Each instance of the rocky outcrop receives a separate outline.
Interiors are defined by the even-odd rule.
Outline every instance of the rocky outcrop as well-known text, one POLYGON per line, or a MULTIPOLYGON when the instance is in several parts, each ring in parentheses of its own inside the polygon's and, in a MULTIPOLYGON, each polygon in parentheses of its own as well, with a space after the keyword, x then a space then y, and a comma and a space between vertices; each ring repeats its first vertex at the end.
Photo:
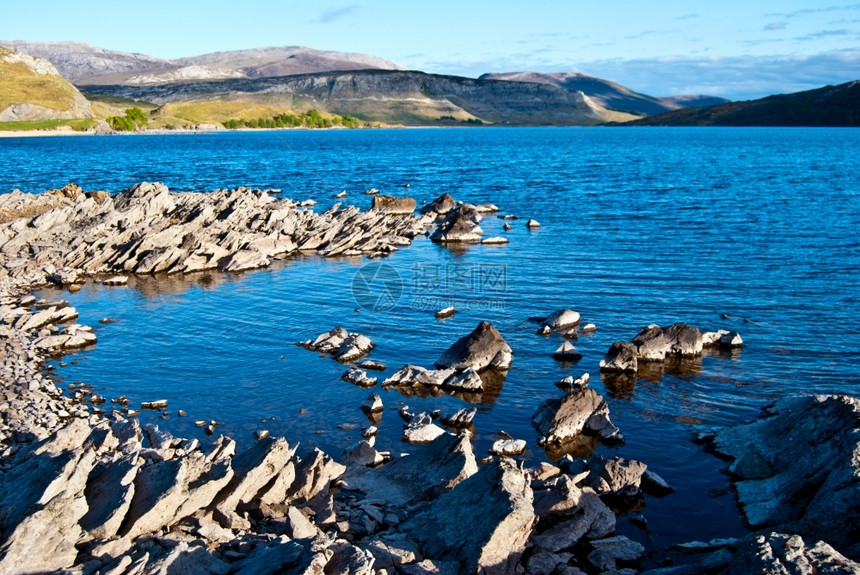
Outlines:
POLYGON ((776 528, 814 540, 821 539, 854 556, 860 555, 857 536, 860 530, 860 400, 845 395, 787 397, 766 410, 763 418, 755 422, 722 430, 713 439, 713 446, 719 453, 731 458, 733 462, 729 468, 745 516, 752 526, 776 528))
POLYGON ((419 211, 423 214, 431 214, 433 217, 446 215, 456 207, 457 203, 451 195, 446 193, 441 195, 431 202, 423 206, 419 211))
POLYGON ((685 323, 676 323, 664 328, 655 324, 645 327, 629 342, 614 342, 600 364, 601 371, 607 373, 634 373, 638 371, 640 362, 660 362, 675 358, 694 358, 700 356, 705 348, 719 347, 725 349, 731 349, 741 347, 743 342, 738 332, 724 330, 702 333, 696 328, 685 323))
POLYGON ((446 213, 444 218, 430 237, 433 242, 445 244, 451 243, 456 244, 480 243, 483 235, 483 231, 479 224, 483 218, 476 208, 470 205, 461 205, 446 213))
MULTIPOLYGON (((348 363, 359 359, 371 351, 374 345, 370 338, 357 333, 349 333, 344 328, 337 326, 330 331, 321 334, 314 340, 303 341, 298 344, 309 350, 324 353, 343 363, 348 363)), ((359 374, 350 371, 351 377, 359 374)), ((356 383, 352 378, 346 380, 356 383)), ((362 378, 366 383, 367 377, 362 378)))
POLYGON ((471 369, 478 371, 486 369, 505 370, 509 369, 512 362, 512 351, 501 335, 490 323, 485 321, 480 323, 471 333, 455 342, 436 362, 436 366, 442 369, 451 369, 460 370, 471 369))
MULTIPOLYGON (((302 208, 288 200, 276 200, 263 191, 244 189, 206 193, 171 193, 164 185, 143 183, 102 202, 80 193, 70 198, 51 197, 62 205, 30 219, 0 224, 0 251, 5 265, 0 270, 0 277, 42 273, 49 275, 66 268, 89 274, 193 272, 210 269, 238 271, 268 266, 275 259, 301 252, 313 252, 324 256, 359 255, 381 256, 396 250, 424 231, 414 216, 397 216, 378 211, 362 212, 352 207, 341 210, 338 205, 320 215, 302 208), (42 253, 48 245, 53 246, 50 254, 42 253)), ((0 210, 6 201, 21 203, 21 197, 7 199, 5 195, 0 200, 0 210)))
POLYGON ((562 446, 583 433, 598 437, 603 440, 619 442, 624 440, 620 430, 609 420, 609 409, 604 399, 590 388, 573 391, 562 398, 546 400, 533 415, 532 423, 540 435, 539 444, 549 446, 562 446))
POLYGON ((450 491, 440 496, 431 507, 416 514, 400 527, 415 540, 426 555, 460 562, 460 572, 471 573, 504 574, 513 573, 532 531, 535 520, 532 490, 524 472, 509 459, 504 459, 483 468, 450 491))

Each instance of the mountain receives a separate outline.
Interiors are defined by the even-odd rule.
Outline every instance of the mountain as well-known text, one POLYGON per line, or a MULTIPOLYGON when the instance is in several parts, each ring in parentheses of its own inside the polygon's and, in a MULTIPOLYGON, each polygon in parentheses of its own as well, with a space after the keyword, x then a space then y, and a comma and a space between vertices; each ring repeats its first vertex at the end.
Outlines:
POLYGON ((680 96, 661 97, 660 100, 673 106, 673 109, 684 108, 700 108, 712 106, 729 103, 732 101, 727 99, 713 96, 699 95, 680 95, 680 96))
POLYGON ((88 97, 99 99, 124 98, 164 105, 186 102, 210 102, 215 100, 264 104, 285 109, 307 110, 312 108, 341 115, 349 114, 365 120, 418 125, 437 124, 442 120, 465 120, 477 118, 485 122, 509 125, 589 125, 634 119, 631 115, 610 111, 580 92, 545 83, 533 83, 457 77, 396 70, 359 70, 295 75, 273 78, 239 79, 152 85, 87 86, 83 88, 88 97))
POLYGON ((46 60, 17 52, 7 48, 0 47, 0 122, 87 118, 91 118, 93 114, 90 104, 76 88, 62 77, 54 66, 46 60))
POLYGON ((624 125, 667 126, 860 126, 860 80, 844 84, 784 95, 775 95, 756 100, 730 103, 704 108, 688 108, 638 120, 624 125))
POLYGON ((39 56, 53 63, 63 76, 78 85, 149 84, 234 78, 258 78, 340 70, 373 69, 404 69, 395 63, 367 54, 317 50, 309 48, 292 46, 221 52, 174 60, 166 60, 146 55, 108 50, 77 42, 46 42, 0 41, 0 45, 25 53, 39 56))
POLYGON ((594 101, 606 108, 638 115, 649 115, 658 114, 680 108, 679 104, 670 103, 660 99, 635 92, 617 83, 579 73, 549 73, 527 72, 483 74, 480 78, 519 82, 543 83, 560 87, 565 89, 583 92, 594 101))

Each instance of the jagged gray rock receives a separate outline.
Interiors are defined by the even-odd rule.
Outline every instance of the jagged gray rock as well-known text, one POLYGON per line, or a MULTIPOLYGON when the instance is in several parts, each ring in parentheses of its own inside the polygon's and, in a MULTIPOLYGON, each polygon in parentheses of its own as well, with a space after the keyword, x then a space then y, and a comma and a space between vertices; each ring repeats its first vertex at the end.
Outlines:
POLYGON ((599 365, 601 372, 614 373, 635 373, 638 369, 638 362, 636 350, 636 346, 629 342, 616 341, 611 346, 605 357, 601 360, 599 365))
POLYGON ((471 443, 466 435, 455 436, 447 433, 440 436, 428 444, 414 447, 410 454, 374 469, 350 468, 343 479, 347 487, 369 494, 384 493, 388 503, 393 506, 402 506, 409 503, 433 498, 453 488, 458 484, 478 471, 471 443))
POLYGON ((462 572, 496 574, 513 573, 532 531, 536 519, 532 504, 532 491, 525 473, 510 460, 504 458, 495 463, 484 466, 478 472, 438 498, 435 504, 409 518, 400 528, 418 542, 425 554, 435 557, 459 560, 462 572))
POLYGON ((751 525, 788 529, 805 537, 825 540, 838 548, 856 544, 855 534, 860 533, 860 482, 856 479, 860 473, 860 399, 844 395, 786 397, 765 411, 763 418, 752 423, 723 429, 714 437, 714 449, 734 460, 728 470, 733 476, 744 514, 751 525))
POLYGON ((489 322, 483 321, 471 333, 455 342, 436 362, 436 366, 441 369, 449 368, 459 370, 472 369, 476 371, 487 369, 508 370, 512 362, 512 351, 499 332, 489 322))
POLYGON ((483 218, 473 206, 467 205, 462 205, 449 211, 444 219, 430 237, 433 242, 445 244, 450 243, 480 243, 483 235, 483 231, 479 224, 483 218))
POLYGON ((540 445, 562 444, 583 432, 595 434, 604 440, 621 441, 623 437, 617 427, 613 425, 609 419, 609 410, 605 400, 591 388, 573 391, 562 398, 546 400, 538 409, 532 417, 532 423, 541 436, 539 441, 540 445))

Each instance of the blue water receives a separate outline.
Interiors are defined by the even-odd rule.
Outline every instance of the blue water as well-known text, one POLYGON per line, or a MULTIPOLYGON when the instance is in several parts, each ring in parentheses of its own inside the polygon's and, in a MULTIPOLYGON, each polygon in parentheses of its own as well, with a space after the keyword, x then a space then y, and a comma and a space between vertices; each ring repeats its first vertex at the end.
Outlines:
MULTIPOLYGON (((666 499, 646 498, 647 532, 623 525, 621 530, 657 551, 670 542, 740 534, 744 529, 721 462, 690 440, 700 431, 754 419, 762 406, 788 393, 860 393, 860 195, 860 131, 849 129, 757 129, 513 128, 263 132, 196 135, 0 139, 0 191, 38 192, 74 181, 87 189, 120 190, 142 180, 161 181, 174 190, 208 190, 241 186, 282 189, 286 197, 317 200, 321 211, 335 202, 333 194, 347 189, 347 203, 369 207, 368 187, 426 202, 447 191, 459 200, 496 203, 503 213, 520 216, 509 233, 494 215, 483 220, 486 235, 507 235, 512 243, 503 247, 475 246, 456 252, 421 239, 383 261, 399 275, 402 287, 396 307, 379 313, 352 295, 353 280, 368 260, 297 258, 258 272, 133 280, 125 289, 92 285, 67 297, 81 314, 81 321, 98 327, 99 345, 72 357, 77 363, 57 370, 66 381, 87 381, 108 398, 125 394, 134 402, 167 397, 171 414, 165 421, 147 413, 140 417, 181 435, 205 438, 194 419, 222 421, 220 430, 247 444, 261 427, 336 455, 358 438, 358 429, 339 429, 338 424, 367 425, 358 407, 369 392, 339 380, 343 365, 293 345, 338 325, 369 335, 378 346, 369 357, 389 364, 384 378, 407 362, 430 366, 448 346, 483 320, 492 321, 514 349, 514 364, 500 390, 477 398, 475 452, 484 454, 500 429, 530 442, 526 460, 545 459, 529 420, 541 401, 561 394, 553 382, 567 375, 592 374, 592 386, 608 399, 611 417, 628 440, 619 448, 599 447, 599 453, 643 460, 678 489, 666 499), (704 356, 701 361, 662 373, 652 371, 626 386, 600 380, 598 362, 613 341, 630 339, 643 325, 684 321, 706 330, 723 328, 739 330, 746 343, 741 353, 704 356), (576 309, 599 330, 574 342, 585 357, 574 367, 550 359, 561 338, 537 336, 528 318, 564 307, 576 309), (462 310, 451 320, 437 321, 432 312, 451 303, 462 310), (527 231, 526 218, 537 218, 542 227, 527 231), (100 325, 102 316, 117 322, 100 325)), ((408 397, 376 387, 387 406, 450 412, 468 404, 457 397, 408 397)), ((398 453, 410 450, 400 439, 402 420, 387 409, 376 447, 398 453)))

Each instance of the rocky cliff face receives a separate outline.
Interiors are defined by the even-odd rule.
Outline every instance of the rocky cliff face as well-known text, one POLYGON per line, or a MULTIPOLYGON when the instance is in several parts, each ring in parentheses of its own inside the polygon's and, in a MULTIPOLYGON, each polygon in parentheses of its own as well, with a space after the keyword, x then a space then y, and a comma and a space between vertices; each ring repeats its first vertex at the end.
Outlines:
POLYGON ((0 122, 80 118, 92 118, 92 111, 89 103, 78 90, 63 78, 52 64, 43 59, 0 47, 0 122))
POLYGON ((324 73, 273 78, 224 80, 216 82, 190 82, 178 84, 132 87, 128 86, 87 86, 84 91, 94 96, 119 96, 144 100, 160 104, 220 98, 235 100, 278 99, 335 113, 356 115, 363 118, 384 121, 397 109, 411 106, 416 115, 426 113, 426 119, 438 119, 440 110, 462 111, 488 122, 513 125, 591 125, 617 118, 601 106, 589 100, 582 93, 543 83, 511 82, 436 75, 409 71, 363 70, 352 72, 324 73), (420 112, 422 107, 432 110, 420 112))

